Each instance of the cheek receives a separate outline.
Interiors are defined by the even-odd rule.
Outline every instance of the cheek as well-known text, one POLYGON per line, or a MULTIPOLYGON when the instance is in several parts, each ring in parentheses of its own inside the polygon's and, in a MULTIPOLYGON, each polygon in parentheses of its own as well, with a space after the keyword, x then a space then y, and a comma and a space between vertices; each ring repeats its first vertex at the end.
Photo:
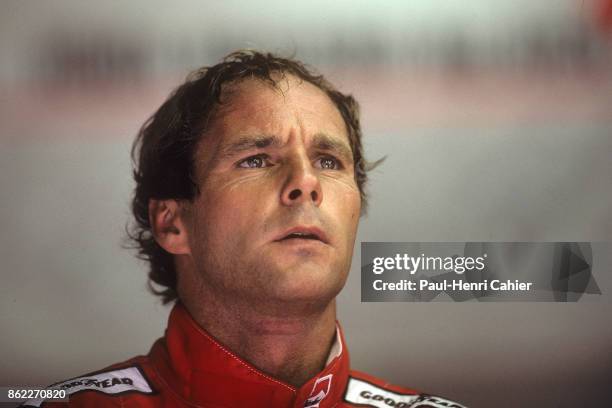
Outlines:
POLYGON ((350 224, 355 227, 359 218, 361 206, 360 194, 346 194, 343 198, 343 207, 347 215, 352 223, 350 224))
POLYGON ((347 233, 352 233, 356 230, 360 215, 361 207, 361 199, 360 194, 356 186, 346 185, 342 184, 341 186, 329 186, 327 198, 330 202, 330 206, 333 207, 334 217, 337 221, 339 227, 343 229, 347 233))
POLYGON ((199 208, 199 223, 203 228, 212 232, 218 237, 228 235, 243 235, 255 224, 262 214, 266 213, 269 200, 264 184, 255 180, 232 180, 215 189, 203 190, 202 195, 203 199, 199 208))
POLYGON ((359 193, 347 198, 347 202, 352 203, 348 206, 350 209, 350 226, 353 239, 354 239, 359 221, 361 213, 361 197, 359 193))
POLYGON ((351 210, 351 216, 354 212, 358 216, 360 211, 361 205, 361 197, 360 192, 358 188, 354 182, 348 183, 342 183, 342 188, 340 196, 344 207, 351 210))
POLYGON ((357 223, 361 213, 361 204, 362 206, 361 193, 357 190, 352 194, 351 195, 349 199, 350 199, 353 205, 352 208, 353 210, 351 215, 351 219, 355 220, 357 223))

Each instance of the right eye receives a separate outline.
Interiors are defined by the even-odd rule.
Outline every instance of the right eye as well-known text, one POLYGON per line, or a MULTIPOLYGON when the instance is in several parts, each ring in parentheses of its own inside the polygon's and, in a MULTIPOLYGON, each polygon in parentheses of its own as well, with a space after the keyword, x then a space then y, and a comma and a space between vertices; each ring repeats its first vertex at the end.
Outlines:
POLYGON ((239 161, 237 165, 240 168, 260 168, 269 167, 271 164, 267 155, 263 154, 251 156, 239 161))

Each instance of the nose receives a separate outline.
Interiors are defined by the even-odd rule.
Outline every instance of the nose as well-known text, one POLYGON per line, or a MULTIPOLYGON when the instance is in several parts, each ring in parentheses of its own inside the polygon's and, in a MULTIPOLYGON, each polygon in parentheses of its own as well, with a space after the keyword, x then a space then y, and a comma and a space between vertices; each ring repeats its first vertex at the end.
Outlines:
POLYGON ((287 176, 281 192, 281 201, 283 205, 292 206, 304 203, 310 201, 316 206, 320 206, 323 198, 320 180, 315 168, 314 169, 308 157, 295 157, 287 164, 287 176))

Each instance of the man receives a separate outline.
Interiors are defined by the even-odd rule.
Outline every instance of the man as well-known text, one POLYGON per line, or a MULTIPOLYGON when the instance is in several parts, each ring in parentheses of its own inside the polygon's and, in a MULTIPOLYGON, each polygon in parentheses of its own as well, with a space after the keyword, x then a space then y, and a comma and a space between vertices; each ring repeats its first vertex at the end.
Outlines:
MULTIPOLYGON (((247 50, 229 55, 220 64, 199 70, 178 88, 143 127, 134 146, 136 188, 133 209, 137 224, 133 235, 142 256, 150 262, 150 280, 164 289, 155 291, 167 302, 178 299, 171 313, 165 337, 155 342, 149 354, 55 385, 71 394, 69 406, 174 407, 347 407, 351 406, 396 407, 461 407, 453 402, 389 384, 368 375, 350 370, 348 354, 336 317, 335 300, 348 275, 359 217, 365 205, 366 162, 363 156, 357 102, 350 96, 343 95, 322 77, 310 73, 300 62, 247 50)), ((62 403, 48 402, 44 406, 55 407, 62 403)), ((29 401, 29 406, 40 406, 40 401, 29 401)))

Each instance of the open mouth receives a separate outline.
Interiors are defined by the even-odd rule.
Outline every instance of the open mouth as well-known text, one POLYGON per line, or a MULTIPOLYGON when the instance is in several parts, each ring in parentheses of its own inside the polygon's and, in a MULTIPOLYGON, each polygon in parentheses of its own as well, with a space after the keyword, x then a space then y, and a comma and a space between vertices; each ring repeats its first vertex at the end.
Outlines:
POLYGON ((294 232, 282 238, 280 241, 282 241, 290 239, 302 239, 313 240, 317 240, 321 241, 321 240, 317 235, 309 233, 304 233, 294 232))
POLYGON ((299 241, 317 241, 326 244, 328 243, 327 238, 322 230, 316 227, 302 226, 298 226, 290 229, 280 234, 276 240, 277 242, 294 240, 299 241))

